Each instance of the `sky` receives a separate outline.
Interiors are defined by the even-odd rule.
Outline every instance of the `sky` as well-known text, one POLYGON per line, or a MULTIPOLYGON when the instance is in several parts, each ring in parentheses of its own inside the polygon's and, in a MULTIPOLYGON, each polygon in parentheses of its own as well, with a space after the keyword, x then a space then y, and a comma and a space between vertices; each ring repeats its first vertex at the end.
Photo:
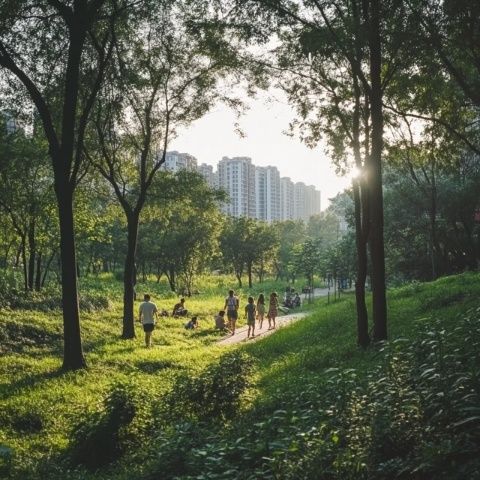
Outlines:
POLYGON ((328 199, 343 191, 350 183, 351 178, 336 176, 334 168, 324 151, 324 146, 320 145, 314 149, 310 149, 298 139, 286 136, 283 132, 288 129, 289 122, 294 118, 294 111, 278 91, 267 93, 261 93, 254 99, 248 99, 249 110, 237 120, 235 113, 225 106, 219 104, 209 113, 189 127, 178 132, 178 136, 170 145, 169 149, 191 154, 197 158, 199 164, 204 163, 216 166, 221 157, 247 156, 252 158, 252 163, 259 166, 273 165, 279 169, 281 176, 288 176, 295 182, 302 181, 308 185, 313 185, 321 191, 321 207, 323 211, 328 205, 328 199), (237 121, 245 136, 243 138, 236 132, 235 127, 237 121))

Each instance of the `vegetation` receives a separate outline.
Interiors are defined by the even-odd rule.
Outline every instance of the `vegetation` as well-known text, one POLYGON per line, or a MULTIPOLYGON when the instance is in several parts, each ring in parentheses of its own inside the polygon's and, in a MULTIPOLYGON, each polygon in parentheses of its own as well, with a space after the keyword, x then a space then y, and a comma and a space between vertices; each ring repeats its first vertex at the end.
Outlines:
MULTIPOLYGON (((391 342, 363 351, 355 348, 354 298, 348 294, 332 305, 321 299, 309 317, 259 342, 229 348, 215 346, 212 312, 222 307, 224 291, 232 278, 217 277, 203 278, 203 293, 188 300, 188 307, 200 316, 200 330, 186 331, 181 320, 164 317, 154 333, 155 349, 144 349, 141 337, 126 343, 119 338, 121 303, 84 314, 85 349, 91 368, 81 373, 63 373, 57 352, 61 347, 60 312, 38 313, 33 310, 2 310, 0 321, 2 339, 0 432, 2 474, 9 478, 159 478, 208 478, 317 478, 320 471, 327 478, 387 478, 402 471, 400 478, 468 478, 480 471, 475 455, 480 441, 478 434, 478 325, 480 280, 477 274, 466 274, 427 284, 413 283, 390 292, 389 313, 393 319, 391 342)), ((83 281, 82 288, 113 298, 122 291, 122 282, 105 278, 83 281)), ((145 284, 161 308, 174 302, 167 282, 145 284)), ((265 291, 280 287, 267 282, 265 291)), ((242 302, 251 290, 240 291, 242 302)))

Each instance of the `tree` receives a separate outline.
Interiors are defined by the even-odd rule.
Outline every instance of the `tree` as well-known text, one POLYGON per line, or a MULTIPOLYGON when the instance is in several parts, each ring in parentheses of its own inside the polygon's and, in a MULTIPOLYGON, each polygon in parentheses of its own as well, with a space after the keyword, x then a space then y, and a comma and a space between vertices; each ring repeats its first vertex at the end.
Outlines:
POLYGON ((48 164, 48 156, 43 136, 37 133, 28 137, 20 127, 8 134, 5 125, 0 124, 0 178, 2 182, 2 189, 0 193, 0 209, 4 211, 20 241, 19 249, 21 253, 23 269, 25 290, 40 290, 42 286, 42 258, 44 253, 48 257, 49 244, 53 239, 52 231, 56 225, 56 216, 49 211, 53 201, 53 192, 48 164))
POLYGON ((55 0, 13 2, 4 0, 0 5, 0 65, 10 81, 21 86, 20 93, 26 93, 36 108, 47 139, 54 176, 54 187, 58 208, 60 228, 60 253, 62 269, 62 295, 64 338, 64 351, 63 368, 68 369, 78 369, 86 366, 82 349, 77 288, 73 203, 74 191, 83 173, 83 148, 86 126, 112 52, 114 26, 120 15, 125 15, 128 1, 88 0, 76 0, 70 4, 55 0))
POLYGON ((164 163, 169 143, 177 128, 188 124, 204 115, 220 97, 219 80, 232 65, 233 60, 228 47, 214 31, 200 32, 193 26, 206 11, 189 10, 188 1, 153 5, 121 41, 117 38, 115 60, 109 72, 109 83, 102 92, 95 117, 95 136, 88 148, 88 154, 98 170, 110 184, 117 199, 125 214, 127 225, 127 251, 124 267, 124 301, 122 337, 127 339, 135 337, 133 304, 134 300, 135 264, 140 216, 156 173, 164 163))

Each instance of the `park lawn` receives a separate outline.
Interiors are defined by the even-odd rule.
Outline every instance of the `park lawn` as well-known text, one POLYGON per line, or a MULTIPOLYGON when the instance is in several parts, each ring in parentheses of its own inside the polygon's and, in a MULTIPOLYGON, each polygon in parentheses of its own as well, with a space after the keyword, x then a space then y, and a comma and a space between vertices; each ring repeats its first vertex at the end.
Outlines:
MULTIPOLYGON (((116 464, 95 472, 73 469, 65 459, 72 430, 82 419, 102 409, 102 400, 115 383, 130 382, 139 392, 145 392, 153 408, 174 385, 179 375, 187 373, 195 375, 217 361, 226 351, 241 350, 253 357, 255 366, 254 383, 239 407, 239 415, 230 422, 226 437, 252 429, 252 422, 271 417, 275 411, 293 406, 284 404, 302 393, 307 384, 309 389, 327 393, 325 372, 332 368, 354 369, 359 376, 365 375, 381 360, 382 352, 376 347, 363 350, 356 348, 354 296, 346 294, 337 302, 328 304, 326 299, 317 300, 310 316, 260 341, 224 348, 214 344, 220 336, 210 328, 212 315, 222 307, 229 280, 224 277, 207 277, 202 279, 201 293, 187 300, 187 308, 200 317, 201 329, 194 332, 186 331, 180 319, 163 319, 153 334, 157 347, 150 350, 144 349, 141 327, 137 325, 137 338, 130 341, 120 340, 121 322, 121 284, 108 278, 82 280, 82 290, 93 290, 111 299, 111 308, 103 312, 82 313, 82 326, 88 369, 82 372, 61 373, 61 316, 59 312, 0 311, 0 328, 12 323, 31 327, 21 333, 26 337, 1 354, 0 363, 0 444, 8 447, 13 454, 12 478, 113 479, 142 478, 143 471, 163 471, 156 463, 156 446, 145 440, 140 448, 145 464, 141 467, 135 455, 127 455, 116 464), (32 338, 39 340, 36 344, 26 345, 32 338)), ((480 274, 467 273, 462 275, 443 278, 433 283, 415 283, 389 291, 389 339, 415 336, 417 329, 435 319, 444 322, 446 328, 453 328, 459 314, 480 305, 480 274)), ((140 295, 148 290, 160 308, 171 309, 177 298, 168 292, 165 284, 149 283, 136 286, 140 295)), ((269 282, 259 287, 238 289, 243 306, 248 294, 258 295, 259 291, 281 290, 281 284, 269 282)))
MULTIPOLYGON (((40 312, 31 310, 0 310, 0 336, 7 329, 8 341, 0 349, 0 446, 5 445, 12 449, 18 478, 26 477, 38 469, 38 465, 57 455, 68 447, 70 433, 81 418, 98 410, 102 400, 114 384, 134 380, 140 389, 145 389, 154 398, 159 398, 172 387, 179 373, 198 372, 220 356, 224 349, 215 345, 221 334, 213 330, 213 315, 223 308, 224 300, 229 288, 234 288, 239 296, 242 309, 248 296, 282 289, 282 283, 270 281, 252 287, 235 288, 235 280, 226 276, 206 276, 199 279, 200 293, 187 299, 186 305, 192 315, 199 315, 200 329, 192 332, 184 329, 185 319, 161 318, 153 334, 155 348, 144 349, 142 326, 136 322, 136 339, 120 340, 122 308, 122 283, 113 279, 109 274, 95 278, 80 278, 80 293, 94 293, 109 299, 110 309, 81 313, 82 335, 88 370, 65 373, 61 372, 62 342, 62 317, 59 311, 40 312)), ((149 281, 137 285, 138 297, 148 292, 159 308, 170 312, 179 297, 170 291, 165 281, 159 283, 149 281)), ((245 323, 242 313, 238 322, 239 327, 245 323)))

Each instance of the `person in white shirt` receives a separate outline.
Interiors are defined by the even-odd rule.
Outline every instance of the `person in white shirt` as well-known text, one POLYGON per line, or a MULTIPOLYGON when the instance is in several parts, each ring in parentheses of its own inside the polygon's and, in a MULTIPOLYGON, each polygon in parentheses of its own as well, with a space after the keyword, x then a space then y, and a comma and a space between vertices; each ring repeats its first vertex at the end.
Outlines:
POLYGON ((144 301, 140 304, 139 311, 139 322, 142 323, 145 334, 145 343, 147 348, 149 348, 153 345, 151 340, 153 329, 154 331, 155 320, 158 320, 158 311, 156 305, 150 301, 150 295, 146 294, 144 296, 144 301))

